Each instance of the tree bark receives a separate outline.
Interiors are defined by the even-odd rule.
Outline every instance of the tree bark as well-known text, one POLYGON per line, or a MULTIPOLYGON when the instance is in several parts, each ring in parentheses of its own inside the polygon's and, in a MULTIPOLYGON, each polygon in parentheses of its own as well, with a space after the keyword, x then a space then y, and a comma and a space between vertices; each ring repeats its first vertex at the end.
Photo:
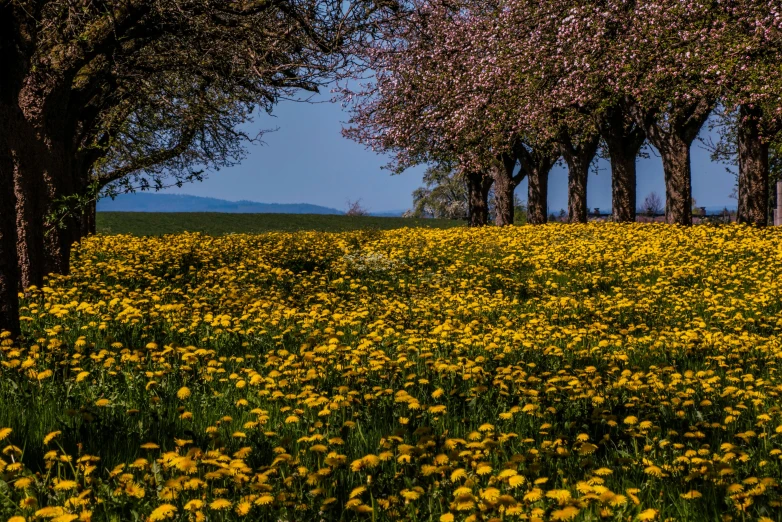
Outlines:
POLYGON ((81 238, 96 234, 96 202, 94 201, 88 204, 84 209, 80 217, 80 236, 81 238))
POLYGON ((646 139, 646 135, 642 127, 635 123, 627 112, 620 104, 609 109, 600 117, 598 124, 601 136, 606 143, 611 163, 612 183, 612 217, 614 222, 634 222, 636 218, 636 161, 639 151, 646 139))
POLYGON ((41 165, 36 163, 43 159, 42 155, 27 150, 33 142, 27 141, 27 146, 23 145, 16 149, 19 153, 16 157, 14 177, 16 228, 20 284, 21 290, 33 286, 42 287, 44 275, 44 243, 45 183, 41 165))
POLYGON ((738 143, 739 168, 738 187, 738 205, 737 222, 742 223, 747 223, 765 227, 768 223, 769 189, 769 144, 762 139, 759 122, 762 112, 760 108, 742 105, 739 110, 738 143))
POLYGON ((560 150, 568 166, 568 222, 573 223, 586 223, 588 215, 587 200, 587 187, 589 168, 597 152, 600 137, 596 134, 583 137, 581 143, 575 143, 569 135, 563 134, 560 139, 560 150))
POLYGON ((490 176, 486 176, 480 172, 468 172, 466 175, 468 186, 468 194, 469 218, 468 223, 470 227, 478 227, 488 225, 489 218, 488 196, 493 180, 490 176))
POLYGON ((714 101, 704 98, 690 103, 685 106, 674 107, 672 114, 660 114, 655 111, 644 111, 634 104, 631 109, 638 125, 642 125, 650 141, 661 154, 663 165, 666 189, 665 222, 671 224, 692 225, 692 197, 690 147, 711 112, 714 101))
POLYGON ((690 152, 690 145, 682 140, 674 137, 673 139, 662 143, 658 147, 662 158, 666 189, 665 222, 671 224, 692 225, 692 198, 690 152))
POLYGON ((545 224, 548 218, 547 211, 548 179, 550 171, 560 156, 559 150, 553 151, 549 149, 529 149, 520 145, 515 148, 516 157, 520 160, 522 170, 528 177, 527 223, 532 224, 545 224))
POLYGON ((14 190, 14 166, 11 145, 8 141, 14 132, 11 120, 10 107, 0 106, 0 332, 8 331, 16 338, 20 333, 20 328, 18 304, 18 261, 15 210, 16 205, 14 190))
MULTIPOLYGON (((15 178, 18 249, 22 289, 34 285, 40 288, 46 275, 50 273, 68 274, 70 247, 75 227, 79 228, 79 221, 72 215, 68 215, 52 224, 48 220, 57 211, 58 197, 73 194, 73 182, 71 178, 69 148, 60 141, 42 136, 40 131, 20 135, 15 178)), ((22 122, 19 127, 27 126, 22 122)))
POLYGON ((514 177, 513 174, 517 160, 508 154, 502 154, 493 166, 492 171, 492 176, 494 180, 495 208, 495 224, 498 226, 505 226, 512 225, 514 221, 515 204, 515 190, 524 175, 514 177))
POLYGON ((537 225, 546 223, 548 218, 547 211, 547 198, 549 170, 531 169, 528 175, 528 213, 527 220, 529 224, 537 225))

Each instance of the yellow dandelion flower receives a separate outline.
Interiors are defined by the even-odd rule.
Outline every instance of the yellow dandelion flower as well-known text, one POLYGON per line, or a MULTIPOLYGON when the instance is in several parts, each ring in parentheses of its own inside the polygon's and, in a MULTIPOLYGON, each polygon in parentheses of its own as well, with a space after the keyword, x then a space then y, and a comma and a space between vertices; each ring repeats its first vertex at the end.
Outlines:
MULTIPOLYGON (((260 505, 266 505, 270 504, 274 501, 274 497, 270 495, 262 495, 257 499, 255 500, 255 504, 260 505)), ((324 503, 328 502, 328 498, 324 503)), ((332 502, 336 500, 337 499, 333 499, 332 502)))
POLYGON ((220 498, 213 501, 209 504, 209 508, 213 510, 222 510, 229 509, 232 505, 231 501, 224 499, 220 498))
POLYGON ((573 506, 568 506, 558 510, 553 511, 551 515, 551 519, 556 521, 561 520, 570 520, 576 517, 580 511, 579 509, 573 506))
POLYGON ((74 481, 70 480, 60 480, 55 484, 54 489, 56 491, 67 491, 75 489, 78 487, 78 483, 74 481))
POLYGON ((524 476, 520 475, 513 475, 508 481, 508 483, 510 487, 515 488, 519 487, 525 483, 526 482, 526 478, 524 476))
POLYGON ((192 499, 194 500, 191 500, 185 504, 184 509, 188 511, 196 511, 202 508, 204 504, 205 503, 201 500, 197 499, 192 499))
POLYGON ((235 511, 239 516, 246 516, 251 511, 252 507, 251 503, 246 501, 242 501, 236 506, 235 511))
POLYGON ((0 430, 0 441, 4 440, 11 434, 13 430, 10 428, 3 428, 1 429, 0 430))
POLYGON ((492 471, 492 467, 488 464, 479 464, 476 470, 476 473, 481 476, 490 474, 492 471))
POLYGON ((403 489, 400 493, 402 497, 406 499, 407 500, 417 500, 421 495, 421 493, 415 490, 403 489))
POLYGON ((190 397, 191 395, 191 391, 188 387, 184 386, 177 391, 176 395, 180 400, 184 400, 190 397))
POLYGON ((680 494, 681 498, 687 499, 689 500, 696 499, 702 497, 702 495, 699 491, 692 490, 688 492, 683 494, 680 494))
POLYGON ((33 483, 33 479, 30 477, 22 477, 24 478, 17 479, 14 483, 14 487, 17 489, 23 489, 27 487, 33 483))
POLYGON ((450 513, 446 513, 440 516, 440 522, 454 522, 454 515, 450 513))
POLYGON ((653 520, 657 518, 658 512, 657 510, 650 508, 645 510, 638 514, 637 519, 643 521, 653 520))
POLYGON ((496 501, 500 496, 500 490, 495 488, 491 487, 487 488, 480 493, 480 497, 487 501, 492 502, 496 501))
POLYGON ((53 431, 55 432, 51 432, 44 437, 43 441, 44 445, 48 445, 51 441, 62 433, 61 431, 53 431))
POLYGON ((177 508, 173 505, 169 504, 162 504, 152 511, 149 518, 153 521, 159 521, 164 520, 168 518, 172 518, 175 514, 177 512, 177 508))

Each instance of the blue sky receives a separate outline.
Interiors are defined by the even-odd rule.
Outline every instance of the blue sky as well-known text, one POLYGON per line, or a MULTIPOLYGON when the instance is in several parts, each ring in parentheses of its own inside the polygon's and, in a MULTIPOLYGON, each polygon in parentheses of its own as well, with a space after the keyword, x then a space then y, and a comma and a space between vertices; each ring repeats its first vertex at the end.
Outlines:
MULTIPOLYGON (((276 132, 265 134, 263 145, 253 146, 242 164, 215 173, 201 183, 190 184, 166 192, 212 197, 229 200, 248 200, 270 203, 310 203, 345 210, 347 200, 361 199, 363 206, 374 212, 402 210, 412 207, 411 192, 421 184, 423 167, 412 169, 400 175, 391 175, 381 168, 388 160, 341 136, 340 129, 348 117, 339 104, 284 101, 275 108, 274 117, 260 115, 252 127, 259 129, 279 128, 276 132)), ((711 163, 708 154, 696 141, 692 148, 693 194, 699 206, 716 207, 736 207, 736 201, 730 197, 736 178, 725 171, 724 165, 711 163)), ((638 197, 640 202, 652 190, 664 197, 664 187, 661 160, 653 149, 649 148, 650 159, 640 159, 638 166, 638 197)), ((610 165, 600 160, 598 175, 591 174, 588 186, 588 206, 609 209, 611 205, 610 188, 610 165)), ((567 207, 567 170, 560 166, 551 173, 549 187, 549 208, 553 211, 567 207)), ((516 191, 522 200, 526 200, 526 181, 516 191)))

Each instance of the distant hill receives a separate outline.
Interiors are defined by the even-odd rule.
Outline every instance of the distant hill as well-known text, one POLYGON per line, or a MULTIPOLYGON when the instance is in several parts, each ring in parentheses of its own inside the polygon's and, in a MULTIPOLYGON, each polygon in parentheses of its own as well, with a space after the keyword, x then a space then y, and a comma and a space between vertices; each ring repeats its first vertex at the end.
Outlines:
POLYGON ((213 198, 185 195, 139 192, 135 193, 118 195, 115 199, 103 198, 97 203, 97 212, 209 212, 232 213, 274 213, 297 214, 321 214, 340 215, 345 213, 337 209, 304 203, 293 204, 262 203, 250 201, 230 201, 213 198))

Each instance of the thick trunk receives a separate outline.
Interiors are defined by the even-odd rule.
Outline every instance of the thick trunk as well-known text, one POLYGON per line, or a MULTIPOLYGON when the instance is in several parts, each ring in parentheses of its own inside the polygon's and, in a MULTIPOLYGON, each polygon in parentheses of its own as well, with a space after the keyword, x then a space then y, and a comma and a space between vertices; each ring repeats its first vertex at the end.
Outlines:
POLYGON ((690 153, 690 145, 677 137, 673 137, 657 147, 662 157, 666 190, 665 221, 670 224, 692 225, 692 199, 690 153))
POLYGON ((765 227, 768 223, 769 187, 769 145, 762 140, 759 125, 759 120, 762 115, 759 108, 742 105, 740 109, 738 134, 739 175, 738 182, 738 205, 737 222, 742 223, 749 223, 765 227))
POLYGON ((50 273, 67 274, 69 267, 70 246, 74 239, 74 232, 79 233, 80 221, 74 213, 63 214, 57 213, 61 197, 73 194, 75 189, 74 181, 71 176, 71 160, 67 143, 44 135, 40 130, 36 131, 23 119, 19 124, 16 170, 15 174, 16 218, 20 272, 20 283, 23 289, 33 285, 41 287, 45 276, 50 273))
POLYGON ((612 207, 613 221, 618 222, 635 222, 636 218, 636 160, 638 151, 637 148, 634 154, 631 149, 626 153, 623 151, 608 152, 611 156, 612 182, 612 207))
POLYGON ((568 222, 573 223, 586 223, 588 211, 587 206, 587 189, 588 167, 585 168, 581 165, 569 166, 568 177, 568 222))
POLYGON ((14 144, 15 167, 14 172, 14 187, 16 199, 16 228, 20 283, 21 290, 33 286, 40 287, 43 285, 44 271, 44 220, 47 199, 46 182, 44 177, 46 156, 44 148, 35 135, 34 130, 29 127, 23 119, 16 119, 17 137, 14 144))
POLYGON ((605 112, 598 122, 601 135, 606 143, 611 163, 612 181, 612 217, 614 222, 634 222, 636 218, 636 158, 646 138, 644 130, 634 122, 623 106, 619 105, 605 112))
POLYGON ((516 159, 504 153, 492 168, 492 176, 494 180, 495 208, 495 225, 500 226, 505 226, 512 225, 514 221, 515 201, 514 195, 518 182, 513 175, 516 163, 516 159))
POLYGON ((466 175, 468 186, 469 226, 474 227, 484 226, 488 224, 489 213, 488 202, 488 197, 493 179, 489 176, 485 176, 480 172, 470 172, 466 175))
POLYGON ((514 196, 516 186, 511 179, 503 176, 494 177, 495 213, 495 225, 500 226, 512 225, 514 220, 514 196))
POLYGON ((586 223, 588 214, 587 203, 587 187, 589 168, 597 152, 599 139, 597 135, 584 137, 580 143, 575 144, 568 135, 563 134, 560 149, 568 167, 568 222, 573 223, 586 223))
POLYGON ((530 168, 528 174, 528 214, 527 221, 531 224, 543 224, 547 222, 547 197, 549 172, 551 167, 547 168, 530 168))
POLYGON ((650 141, 659 152, 662 158, 666 189, 665 222, 671 224, 692 225, 692 196, 690 147, 711 112, 714 100, 703 98, 681 106, 674 107, 670 114, 661 114, 655 111, 646 112, 634 105, 632 109, 637 123, 643 126, 650 141))
POLYGON ((14 164, 11 144, 7 141, 13 133, 9 108, 0 106, 0 332, 9 331, 15 337, 19 335, 20 329, 18 303, 18 264, 14 183, 14 164))

